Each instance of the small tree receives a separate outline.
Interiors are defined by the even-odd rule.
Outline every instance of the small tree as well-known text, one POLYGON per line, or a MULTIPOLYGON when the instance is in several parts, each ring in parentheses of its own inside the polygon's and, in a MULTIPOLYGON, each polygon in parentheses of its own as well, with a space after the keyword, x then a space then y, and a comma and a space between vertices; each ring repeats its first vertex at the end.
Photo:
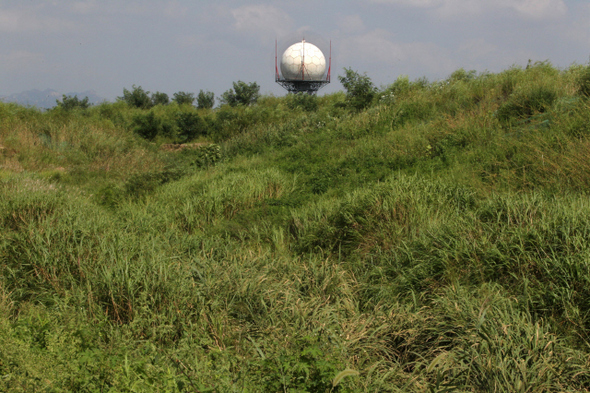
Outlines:
POLYGON ((346 90, 346 97, 348 106, 357 110, 361 110, 370 105, 376 93, 376 89, 371 80, 366 74, 361 75, 349 68, 344 68, 345 75, 338 78, 346 90))
POLYGON ((231 106, 235 106, 242 105, 246 106, 251 105, 256 103, 259 97, 259 92, 260 86, 255 82, 249 83, 249 84, 242 81, 233 82, 233 88, 223 93, 221 99, 222 104, 227 104, 231 106))
POLYGON ((193 93, 183 92, 178 92, 173 94, 173 101, 175 101, 178 105, 182 105, 187 104, 192 105, 196 98, 195 97, 193 93))
POLYGON ((209 91, 205 92, 201 89, 197 97, 197 107, 200 109, 210 109, 214 106, 215 96, 214 98, 214 93, 209 91))
POLYGON ((76 96, 70 96, 62 95, 62 101, 56 100, 57 107, 62 109, 66 111, 70 111, 76 109, 87 109, 90 105, 88 96, 81 100, 76 96))
POLYGON ((149 95, 149 92, 143 90, 141 86, 132 85, 132 91, 125 89, 123 91, 123 96, 116 99, 126 102, 130 106, 142 109, 150 109, 153 105, 152 100, 149 95))
POLYGON ((134 116, 133 121, 133 131, 145 139, 149 140, 153 140, 162 130, 162 120, 156 116, 153 109, 146 114, 141 113, 134 116))
POLYGON ((165 93, 159 92, 155 92, 157 93, 153 93, 151 98, 153 106, 158 105, 168 105, 170 101, 169 96, 165 93))
POLYGON ((207 126, 203 119, 194 111, 183 111, 179 112, 176 116, 176 123, 178 130, 178 138, 179 142, 184 143, 189 142, 194 139, 201 135, 206 135, 207 131, 207 126))

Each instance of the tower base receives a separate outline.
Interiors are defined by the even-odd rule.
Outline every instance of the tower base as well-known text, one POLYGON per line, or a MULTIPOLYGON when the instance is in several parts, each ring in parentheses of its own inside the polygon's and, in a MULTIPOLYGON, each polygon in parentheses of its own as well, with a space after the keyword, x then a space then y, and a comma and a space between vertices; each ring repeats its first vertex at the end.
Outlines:
POLYGON ((329 80, 314 81, 294 80, 288 80, 276 78, 276 82, 283 87, 290 93, 299 93, 316 94, 318 90, 328 84, 329 80))

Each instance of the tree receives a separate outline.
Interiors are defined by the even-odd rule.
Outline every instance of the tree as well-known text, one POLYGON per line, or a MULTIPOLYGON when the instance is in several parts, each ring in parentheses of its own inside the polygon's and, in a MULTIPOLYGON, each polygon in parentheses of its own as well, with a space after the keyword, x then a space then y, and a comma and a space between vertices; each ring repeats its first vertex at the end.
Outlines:
POLYGON ((344 68, 345 74, 346 75, 337 77, 346 90, 347 105, 352 108, 360 111, 370 105, 376 93, 376 89, 371 80, 366 74, 361 75, 349 68, 344 68))
POLYGON ((141 113, 134 116, 133 121, 133 129, 135 133, 136 133, 145 139, 152 140, 161 132, 162 128, 162 120, 156 116, 153 109, 146 114, 141 113))
POLYGON ((132 91, 125 89, 123 91, 123 96, 116 99, 126 102, 129 106, 138 108, 143 109, 150 109, 153 105, 152 100, 149 95, 149 92, 143 90, 141 86, 132 85, 132 91))
POLYGON ((233 82, 233 88, 223 93, 221 99, 222 104, 227 104, 231 106, 235 106, 242 105, 246 106, 251 105, 256 103, 259 97, 259 92, 260 86, 255 82, 249 83, 249 84, 242 81, 233 82))
POLYGON ((170 101, 169 96, 165 93, 159 92, 155 92, 157 93, 152 94, 151 100, 153 105, 168 105, 170 101))
POLYGON ((81 100, 76 96, 70 96, 62 95, 62 101, 56 100, 57 107, 62 109, 66 111, 70 111, 76 109, 87 109, 90 105, 88 96, 81 100))
POLYGON ((209 91, 205 92, 201 89, 197 97, 197 107, 200 109, 210 109, 214 106, 215 96, 214 98, 214 93, 209 91))
POLYGON ((182 105, 187 104, 192 105, 196 98, 195 97, 193 93, 183 92, 178 92, 173 94, 173 101, 175 101, 178 105, 182 105))
POLYGON ((182 111, 176 114, 176 123, 178 130, 178 138, 181 143, 185 143, 190 141, 201 135, 206 135, 207 131, 207 126, 203 119, 194 111, 182 111))

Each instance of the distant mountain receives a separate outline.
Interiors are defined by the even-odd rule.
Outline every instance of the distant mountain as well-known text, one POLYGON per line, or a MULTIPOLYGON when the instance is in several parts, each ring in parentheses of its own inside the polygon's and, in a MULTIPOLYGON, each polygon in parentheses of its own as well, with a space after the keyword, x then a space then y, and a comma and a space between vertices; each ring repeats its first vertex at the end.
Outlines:
POLYGON ((96 92, 91 90, 79 93, 72 92, 72 93, 62 93, 52 89, 47 89, 43 91, 36 89, 27 91, 6 96, 0 96, 0 100, 6 102, 14 102, 23 105, 47 109, 56 106, 56 99, 61 101, 63 94, 67 96, 76 96, 81 99, 88 97, 90 103, 95 104, 105 101, 105 99, 97 95, 96 92))

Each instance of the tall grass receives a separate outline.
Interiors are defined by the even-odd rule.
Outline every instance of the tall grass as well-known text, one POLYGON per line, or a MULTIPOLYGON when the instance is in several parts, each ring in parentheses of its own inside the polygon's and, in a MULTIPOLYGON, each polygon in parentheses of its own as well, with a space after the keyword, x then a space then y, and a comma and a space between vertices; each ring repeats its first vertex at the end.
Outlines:
POLYGON ((441 82, 400 78, 382 90, 367 110, 350 112, 341 93, 317 98, 314 105, 293 98, 263 97, 256 106, 201 111, 169 105, 141 111, 119 102, 77 111, 40 111, 11 104, 0 104, 0 391, 392 391, 499 391, 552 392, 589 390, 590 268, 590 223, 586 75, 586 65, 559 70, 544 62, 493 74, 459 70, 441 82), (158 147, 177 141, 177 111, 199 116, 207 128, 195 141, 219 144, 220 155, 203 162, 200 151, 169 152, 158 147), (134 119, 148 115, 171 134, 158 133, 147 141, 134 119))

